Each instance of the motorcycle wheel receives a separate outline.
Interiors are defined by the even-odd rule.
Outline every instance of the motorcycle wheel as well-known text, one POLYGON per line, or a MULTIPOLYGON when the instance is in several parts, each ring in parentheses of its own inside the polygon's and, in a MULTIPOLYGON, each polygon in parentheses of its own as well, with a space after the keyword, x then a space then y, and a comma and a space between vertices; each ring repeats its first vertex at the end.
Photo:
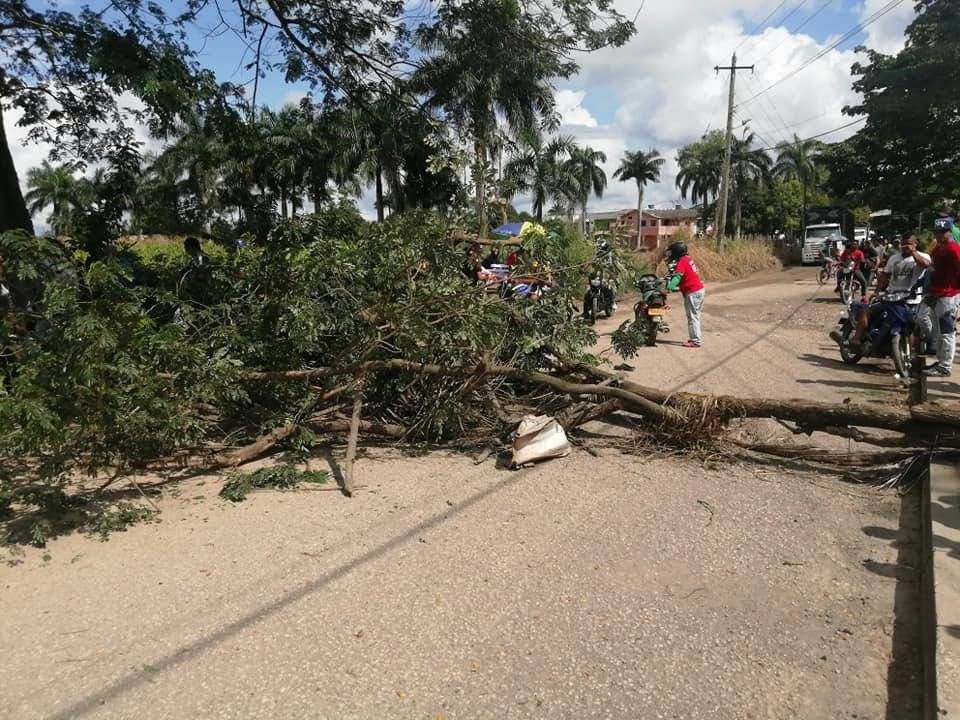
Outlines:
POLYGON ((823 285, 829 278, 829 274, 830 274, 828 269, 823 266, 818 274, 818 284, 823 285))
POLYGON ((855 329, 853 323, 845 322, 842 332, 842 337, 843 341, 840 345, 840 352, 842 361, 846 364, 856 364, 862 359, 863 355, 862 351, 853 351, 847 342, 850 337, 854 332, 855 329))
POLYGON ((908 379, 910 376, 910 371, 912 363, 911 357, 910 338, 908 334, 901 334, 896 337, 895 342, 891 342, 891 356, 897 375, 902 379, 908 379))
POLYGON ((645 345, 649 347, 655 346, 656 344, 658 329, 658 324, 651 318, 647 316, 645 323, 645 345))
POLYGON ((840 295, 842 303, 846 306, 849 306, 851 302, 853 289, 851 280, 843 280, 841 283, 841 290, 840 295))
POLYGON ((589 316, 588 320, 591 324, 595 324, 598 318, 599 314, 599 298, 595 296, 591 298, 591 302, 589 308, 589 316))

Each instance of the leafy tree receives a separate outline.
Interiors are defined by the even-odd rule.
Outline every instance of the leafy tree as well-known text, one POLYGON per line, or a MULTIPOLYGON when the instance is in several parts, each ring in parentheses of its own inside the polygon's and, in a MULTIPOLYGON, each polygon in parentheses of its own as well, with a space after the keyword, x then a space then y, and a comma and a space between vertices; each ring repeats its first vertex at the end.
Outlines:
MULTIPOLYGON (((795 133, 792 141, 778 146, 778 157, 772 171, 778 178, 795 179, 800 182, 802 194, 802 205, 801 216, 808 206, 807 199, 808 192, 817 186, 821 177, 820 168, 818 164, 822 150, 822 144, 814 140, 803 140, 795 133)), ((805 230, 801 223, 801 233, 805 230)))
POLYGON ((714 131, 703 136, 701 140, 685 146, 678 152, 677 160, 679 167, 676 184, 684 200, 689 196, 695 204, 699 199, 702 203, 704 226, 710 196, 716 197, 719 191, 724 155, 725 142, 723 132, 714 131))
POLYGON ((956 198, 960 180, 960 110, 957 97, 957 69, 960 65, 960 47, 956 41, 960 30, 960 4, 949 0, 920 0, 916 2, 917 15, 906 29, 906 46, 894 57, 864 49, 868 60, 853 64, 854 87, 862 101, 844 108, 846 115, 866 118, 866 123, 854 136, 831 147, 828 158, 831 173, 830 185, 835 194, 872 207, 888 207, 907 214, 928 211, 945 199, 956 198))
POLYGON ((744 198, 751 189, 768 181, 770 175, 771 159, 765 150, 753 146, 757 136, 752 131, 748 136, 739 139, 734 138, 731 155, 731 176, 734 194, 735 210, 735 238, 739 239, 741 231, 742 212, 744 198))
POLYGON ((436 13, 437 21, 418 30, 418 44, 425 56, 414 77, 412 89, 427 96, 428 106, 442 108, 448 118, 467 133, 473 146, 475 205, 481 232, 486 232, 486 199, 492 149, 501 119, 515 136, 556 125, 554 98, 551 80, 570 77, 578 68, 571 55, 581 44, 587 51, 609 44, 620 45, 633 34, 633 25, 615 12, 606 0, 571 0, 562 4, 522 4, 514 0, 469 0, 465 2, 443 2, 436 13))
MULTIPOLYGON (((29 138, 53 142, 55 160, 96 161, 133 141, 131 133, 115 131, 132 115, 149 123, 153 132, 164 134, 183 107, 200 102, 215 87, 210 74, 201 72, 191 64, 192 51, 158 4, 127 0, 99 12, 83 6, 73 13, 54 5, 43 10, 26 0, 8 0, 0 4, 0 44, 4 49, 5 64, 0 73, 0 106, 21 110, 20 124, 30 128, 29 138), (129 111, 117 101, 126 92, 141 101, 142 108, 129 111)), ((0 135, 0 231, 17 228, 33 231, 5 134, 0 135)))
POLYGON ((31 214, 36 215, 51 207, 50 224, 55 235, 63 235, 68 231, 71 211, 79 205, 83 189, 70 167, 65 165, 53 166, 45 160, 40 167, 30 168, 27 177, 27 185, 29 190, 25 196, 31 214))
MULTIPOLYGON (((504 169, 504 179, 507 197, 511 197, 518 192, 528 192, 532 197, 532 208, 537 221, 542 223, 544 208, 549 200, 560 195, 562 187, 565 183, 561 175, 572 168, 563 168, 564 159, 570 157, 575 145, 571 136, 559 136, 546 142, 541 132, 530 131, 522 134, 514 155, 507 163, 504 169)), ((568 189, 571 183, 565 182, 568 189)), ((572 172, 566 173, 572 177, 572 172)))
POLYGON ((606 154, 588 147, 574 147, 566 164, 569 172, 577 181, 578 195, 577 199, 580 203, 581 217, 581 229, 584 233, 586 229, 587 202, 591 193, 598 198, 602 197, 607 181, 606 175, 600 164, 606 162, 606 154))
POLYGON ((613 177, 624 182, 631 180, 635 180, 638 190, 638 242, 642 233, 641 218, 642 220, 644 187, 648 182, 660 182, 660 170, 665 160, 655 148, 647 152, 641 150, 635 152, 627 151, 621 161, 620 165, 614 172, 613 177))

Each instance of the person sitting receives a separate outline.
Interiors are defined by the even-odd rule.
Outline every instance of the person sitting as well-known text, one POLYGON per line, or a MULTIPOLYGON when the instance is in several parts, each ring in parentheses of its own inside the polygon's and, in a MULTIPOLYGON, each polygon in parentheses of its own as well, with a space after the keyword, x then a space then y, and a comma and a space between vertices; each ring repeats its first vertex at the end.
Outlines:
MULTIPOLYGON (((886 293, 897 298, 891 302, 905 302, 915 315, 922 299, 923 278, 931 256, 917 250, 917 239, 911 234, 905 234, 900 240, 900 252, 890 258, 879 276, 877 294, 886 293), (905 300, 899 296, 907 295, 905 300)), ((856 328, 848 343, 854 348, 859 348, 868 329, 875 320, 882 316, 882 305, 858 304, 853 307, 857 318, 856 328)), ((835 329, 830 335, 838 344, 842 343, 842 335, 835 329)))
POLYGON ((844 251, 840 255, 839 260, 841 272, 837 272, 837 284, 834 292, 839 293, 841 288, 841 283, 844 277, 845 268, 849 264, 853 263, 853 268, 852 272, 855 280, 860 284, 861 290, 861 301, 865 300, 867 288, 866 280, 861 271, 861 266, 865 261, 864 253, 860 249, 856 240, 853 239, 843 238, 844 251))

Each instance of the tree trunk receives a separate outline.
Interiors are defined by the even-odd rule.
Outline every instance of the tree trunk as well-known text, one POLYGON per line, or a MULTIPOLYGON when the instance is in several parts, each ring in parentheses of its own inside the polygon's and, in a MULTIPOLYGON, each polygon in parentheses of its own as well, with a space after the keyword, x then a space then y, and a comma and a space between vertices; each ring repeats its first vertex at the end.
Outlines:
POLYGON ((642 227, 643 201, 644 189, 642 184, 638 182, 638 209, 637 232, 637 237, 635 249, 641 249, 643 241, 642 236, 642 227))
POLYGON ((802 189, 802 200, 801 223, 801 244, 805 239, 805 215, 807 200, 806 182, 801 181, 802 189))
POLYGON ((3 122, 2 107, 0 107, 0 232, 21 229, 33 236, 34 232, 32 220, 21 191, 17 173, 10 150, 3 122))
POLYGON ((382 223, 384 220, 384 198, 382 172, 382 167, 379 161, 376 163, 375 174, 375 183, 376 201, 377 219, 378 223, 382 223))
POLYGON ((581 224, 582 232, 585 237, 587 230, 587 220, 586 216, 587 212, 587 199, 588 198, 584 197, 582 203, 582 209, 581 224))
POLYGON ((479 230, 479 237, 484 238, 487 236, 487 224, 485 194, 485 178, 486 158, 484 146, 481 140, 477 139, 475 142, 475 155, 476 169, 475 173, 476 201, 479 230))
POLYGON ((288 217, 287 192, 285 187, 281 187, 281 215, 284 220, 288 217))
POLYGON ((734 236, 735 240, 739 240, 741 233, 742 205, 742 199, 740 194, 738 191, 735 196, 735 234, 734 236))

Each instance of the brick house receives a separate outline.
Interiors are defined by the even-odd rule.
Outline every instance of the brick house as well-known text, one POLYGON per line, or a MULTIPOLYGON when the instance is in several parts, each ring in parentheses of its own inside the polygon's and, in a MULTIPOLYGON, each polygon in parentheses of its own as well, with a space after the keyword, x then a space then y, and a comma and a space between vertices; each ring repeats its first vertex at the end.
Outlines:
POLYGON ((637 208, 587 214, 588 229, 609 232, 612 237, 632 248, 651 250, 666 246, 674 236, 681 232, 693 237, 697 231, 700 212, 698 208, 684 208, 677 206, 671 209, 660 209, 649 206, 643 213, 640 225, 640 239, 638 243, 637 208))

